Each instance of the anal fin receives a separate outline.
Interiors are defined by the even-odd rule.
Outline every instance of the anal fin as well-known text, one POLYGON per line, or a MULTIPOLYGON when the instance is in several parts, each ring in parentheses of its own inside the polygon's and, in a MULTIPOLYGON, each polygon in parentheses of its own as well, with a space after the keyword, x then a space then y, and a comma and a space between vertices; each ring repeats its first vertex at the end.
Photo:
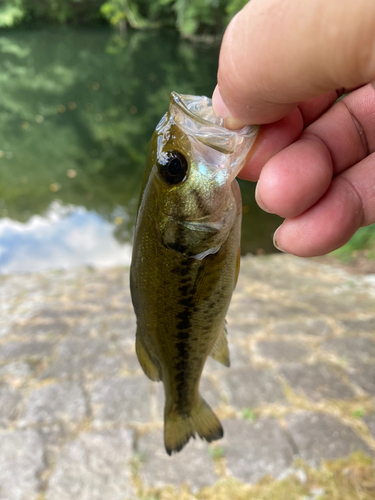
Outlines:
POLYGON ((225 323, 222 329, 218 336, 218 337, 210 353, 210 356, 217 361, 227 367, 231 366, 230 365, 230 358, 227 339, 227 333, 225 323))
POLYGON ((156 381, 161 381, 161 375, 159 367, 150 357, 142 341, 137 332, 136 339, 136 353, 140 364, 144 372, 151 380, 156 381))

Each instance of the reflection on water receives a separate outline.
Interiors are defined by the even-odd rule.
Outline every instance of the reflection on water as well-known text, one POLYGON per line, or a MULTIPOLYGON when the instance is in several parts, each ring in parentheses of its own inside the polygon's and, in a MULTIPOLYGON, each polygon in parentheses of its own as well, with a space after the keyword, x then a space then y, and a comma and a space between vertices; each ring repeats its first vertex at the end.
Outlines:
POLYGON ((63 206, 54 202, 44 217, 37 215, 32 216, 26 224, 6 218, 0 219, 0 271, 6 274, 15 272, 38 271, 50 268, 67 268, 83 264, 101 267, 130 264, 131 244, 121 244, 113 237, 114 225, 104 220, 94 212, 88 211, 83 207, 63 206))
MULTIPOLYGON (((102 264, 101 253, 106 247, 108 254, 107 262, 119 262, 115 256, 127 255, 131 237, 149 138, 155 126, 168 107, 169 93, 173 90, 183 93, 210 95, 215 84, 219 46, 195 44, 166 33, 132 33, 121 39, 108 29, 82 30, 56 30, 0 32, 0 248, 0 273, 33 270, 48 266, 57 267, 86 263, 102 264), (101 242, 93 243, 94 234, 101 234, 101 242), (61 208, 70 206, 69 212, 61 216, 61 208), (59 217, 52 215, 58 205, 59 217), (93 246, 98 250, 95 260, 93 246)), ((248 182, 241 185, 245 206, 242 247, 244 252, 273 251, 272 234, 279 220, 260 211, 254 202, 254 186, 248 182)))

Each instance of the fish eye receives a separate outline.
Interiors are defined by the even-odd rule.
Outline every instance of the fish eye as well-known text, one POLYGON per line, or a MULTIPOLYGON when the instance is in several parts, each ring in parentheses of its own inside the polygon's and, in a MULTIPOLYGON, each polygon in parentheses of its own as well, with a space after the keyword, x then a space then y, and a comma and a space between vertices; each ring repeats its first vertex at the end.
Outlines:
POLYGON ((159 172, 163 180, 168 184, 173 185, 178 184, 185 180, 187 174, 188 168, 188 163, 186 159, 180 152, 174 151, 169 151, 165 154, 163 163, 159 163, 159 172))

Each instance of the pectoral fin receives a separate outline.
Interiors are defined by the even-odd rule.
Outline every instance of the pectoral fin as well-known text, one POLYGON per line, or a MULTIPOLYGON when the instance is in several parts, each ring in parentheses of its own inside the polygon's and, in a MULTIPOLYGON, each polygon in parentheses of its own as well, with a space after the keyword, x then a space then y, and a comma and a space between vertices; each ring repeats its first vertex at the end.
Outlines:
POLYGON ((144 372, 151 380, 156 381, 160 381, 161 379, 160 367, 156 364, 157 362, 152 360, 149 355, 142 341, 137 332, 136 339, 136 353, 140 364, 144 372))
POLYGON ((227 333, 225 323, 211 351, 210 355, 211 357, 225 366, 228 367, 230 366, 230 358, 227 339, 227 333))

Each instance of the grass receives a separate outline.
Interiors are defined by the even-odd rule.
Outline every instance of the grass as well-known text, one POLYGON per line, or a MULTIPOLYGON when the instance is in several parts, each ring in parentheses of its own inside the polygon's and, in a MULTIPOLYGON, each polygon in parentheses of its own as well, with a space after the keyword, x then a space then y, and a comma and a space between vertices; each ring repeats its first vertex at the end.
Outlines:
POLYGON ((224 448, 221 446, 211 446, 208 450, 209 454, 213 460, 217 460, 224 457, 224 448))
POLYGON ((351 414, 352 416, 352 417, 361 419, 362 418, 365 416, 366 412, 365 408, 361 407, 360 408, 353 410, 351 414))
POLYGON ((242 418, 246 420, 248 420, 254 422, 257 420, 258 416, 255 411, 251 410, 248 408, 244 408, 242 411, 242 418))
POLYGON ((375 496, 375 470, 373 461, 361 453, 357 453, 346 459, 324 462, 322 469, 318 471, 309 467, 301 461, 295 462, 295 468, 300 473, 292 473, 284 479, 276 481, 269 477, 252 486, 246 485, 232 478, 223 479, 211 487, 204 488, 193 495, 185 485, 177 488, 171 487, 150 490, 141 497, 142 500, 265 500, 302 500, 307 497, 319 500, 373 500, 375 496))

